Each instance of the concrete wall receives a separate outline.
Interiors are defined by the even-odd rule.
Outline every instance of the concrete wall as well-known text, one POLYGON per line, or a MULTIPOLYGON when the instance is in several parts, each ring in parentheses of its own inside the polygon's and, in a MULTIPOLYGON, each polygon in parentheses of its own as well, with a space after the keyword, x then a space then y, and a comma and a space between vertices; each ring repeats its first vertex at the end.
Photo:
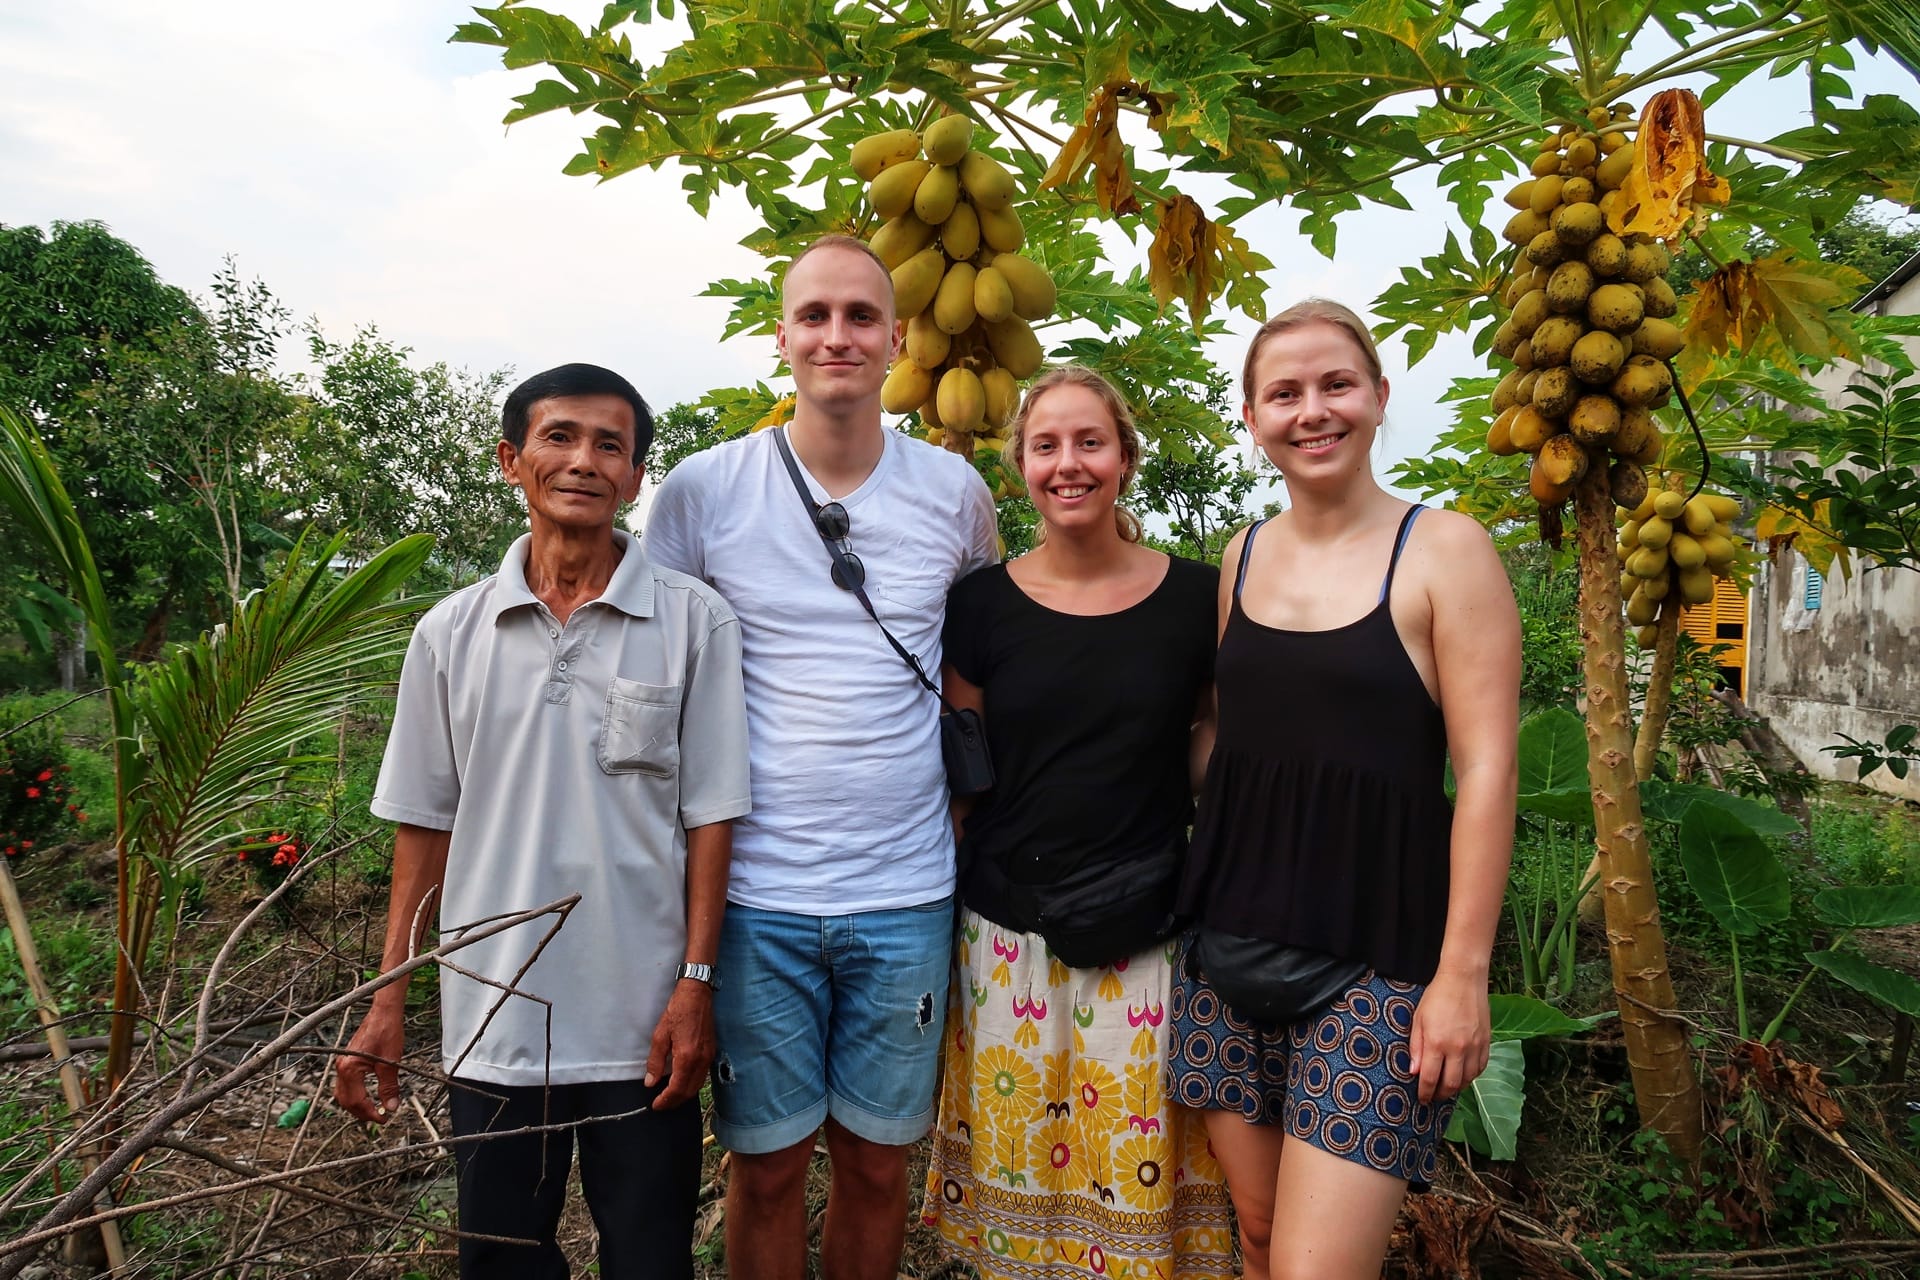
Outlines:
MULTIPOLYGON (((1857 764, 1822 753, 1822 747, 1841 743, 1840 733, 1879 741, 1898 723, 1920 723, 1920 572, 1904 569, 1863 569, 1857 562, 1850 579, 1834 573, 1825 580, 1819 609, 1804 608, 1807 562, 1790 550, 1757 570, 1749 600, 1748 701, 1817 776, 1854 780, 1857 764)), ((1920 314, 1920 270, 1863 307, 1877 314, 1920 314)), ((1835 366, 1813 379, 1831 405, 1847 403, 1844 388, 1860 374, 1858 366, 1835 366)), ((1867 786, 1920 801, 1920 771, 1898 781, 1883 768, 1866 780, 1867 786)), ((1920 338, 1904 342, 1920 364, 1920 338)))

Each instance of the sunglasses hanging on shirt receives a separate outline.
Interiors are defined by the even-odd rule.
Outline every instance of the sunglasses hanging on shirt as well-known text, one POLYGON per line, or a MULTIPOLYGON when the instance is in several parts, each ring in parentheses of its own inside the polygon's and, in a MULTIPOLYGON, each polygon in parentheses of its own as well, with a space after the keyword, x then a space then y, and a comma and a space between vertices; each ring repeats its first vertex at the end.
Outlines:
POLYGON ((850 545, 851 523, 845 507, 837 501, 816 504, 789 446, 783 426, 771 430, 788 473, 831 560, 830 575, 834 585, 853 594, 878 627, 886 641, 903 660, 921 685, 941 702, 939 725, 943 757, 950 791, 957 796, 974 796, 991 789, 995 779, 980 717, 972 708, 955 708, 928 677, 919 659, 905 648, 882 623, 865 589, 865 569, 850 545))

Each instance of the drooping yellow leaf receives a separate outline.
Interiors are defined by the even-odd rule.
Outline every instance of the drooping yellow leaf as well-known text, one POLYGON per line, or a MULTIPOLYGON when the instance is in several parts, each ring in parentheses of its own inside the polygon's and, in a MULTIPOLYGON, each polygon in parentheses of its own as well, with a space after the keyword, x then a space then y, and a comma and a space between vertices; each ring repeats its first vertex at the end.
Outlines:
POLYGON ((1608 221, 1612 230, 1619 235, 1642 233, 1664 240, 1679 235, 1695 217, 1699 206, 1725 204, 1731 194, 1726 182, 1706 169, 1703 111, 1698 97, 1686 89, 1669 89, 1653 96, 1642 112, 1635 147, 1635 160, 1608 221))
POLYGON ((1090 165, 1093 169, 1096 201, 1106 215, 1140 211, 1118 126, 1120 100, 1116 90, 1122 86, 1106 85, 1097 90, 1089 101, 1083 123, 1074 129, 1040 182, 1041 189, 1056 189, 1078 181, 1090 165))
POLYGON ((1824 526, 1828 520, 1827 503, 1823 501, 1815 505, 1812 522, 1804 521, 1795 513, 1773 506, 1764 507, 1755 518, 1755 545, 1764 547, 1770 560, 1777 559, 1780 552, 1789 548, 1797 549, 1820 574, 1829 575, 1836 563, 1843 579, 1850 577, 1850 550, 1825 530, 1824 526))
POLYGON ((1859 345, 1847 306, 1865 277, 1848 266, 1798 258, 1784 252, 1752 262, 1734 262, 1720 268, 1697 287, 1685 331, 1688 345, 1722 354, 1736 349, 1794 369, 1807 362, 1860 357, 1859 345))
POLYGON ((1176 297, 1185 298, 1191 295, 1198 264, 1206 255, 1208 221, 1197 203, 1184 194, 1159 204, 1159 221, 1149 251, 1149 283, 1157 303, 1163 308, 1176 297))

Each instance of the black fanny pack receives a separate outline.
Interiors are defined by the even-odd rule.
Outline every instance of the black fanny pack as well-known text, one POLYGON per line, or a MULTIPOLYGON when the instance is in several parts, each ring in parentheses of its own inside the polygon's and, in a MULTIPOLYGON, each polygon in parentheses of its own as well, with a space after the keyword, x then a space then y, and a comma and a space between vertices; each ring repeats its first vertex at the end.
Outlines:
POLYGON ((1203 925, 1195 932, 1186 955, 1189 973, 1202 978, 1219 993, 1234 1013, 1248 1022, 1267 1027, 1282 1026, 1323 1010, 1366 975, 1369 965, 1308 948, 1228 933, 1203 925))
POLYGON ((982 859, 972 873, 983 882, 986 897, 1006 903, 1010 928, 1041 934, 1053 955, 1072 968, 1089 968, 1116 963, 1168 937, 1176 930, 1172 907, 1182 859, 1180 848, 1149 856, 1119 861, 1102 860, 1048 884, 1021 884, 1011 881, 993 859, 982 859))

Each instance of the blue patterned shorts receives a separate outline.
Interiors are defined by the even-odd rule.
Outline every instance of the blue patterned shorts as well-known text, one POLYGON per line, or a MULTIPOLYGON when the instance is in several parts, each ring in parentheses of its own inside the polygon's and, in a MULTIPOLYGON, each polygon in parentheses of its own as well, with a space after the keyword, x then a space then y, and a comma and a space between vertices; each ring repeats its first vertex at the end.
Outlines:
POLYGON ((1385 978, 1371 971, 1325 1012, 1281 1028, 1260 1028, 1237 1017, 1210 983, 1188 974, 1183 947, 1171 1000, 1168 1095, 1195 1109, 1238 1111, 1252 1124, 1284 1124, 1286 1134, 1330 1153, 1408 1181, 1415 1190, 1424 1190, 1436 1174, 1439 1145, 1453 1110, 1453 1100, 1420 1104, 1417 1077, 1408 1070, 1412 1017, 1425 986, 1385 978))

